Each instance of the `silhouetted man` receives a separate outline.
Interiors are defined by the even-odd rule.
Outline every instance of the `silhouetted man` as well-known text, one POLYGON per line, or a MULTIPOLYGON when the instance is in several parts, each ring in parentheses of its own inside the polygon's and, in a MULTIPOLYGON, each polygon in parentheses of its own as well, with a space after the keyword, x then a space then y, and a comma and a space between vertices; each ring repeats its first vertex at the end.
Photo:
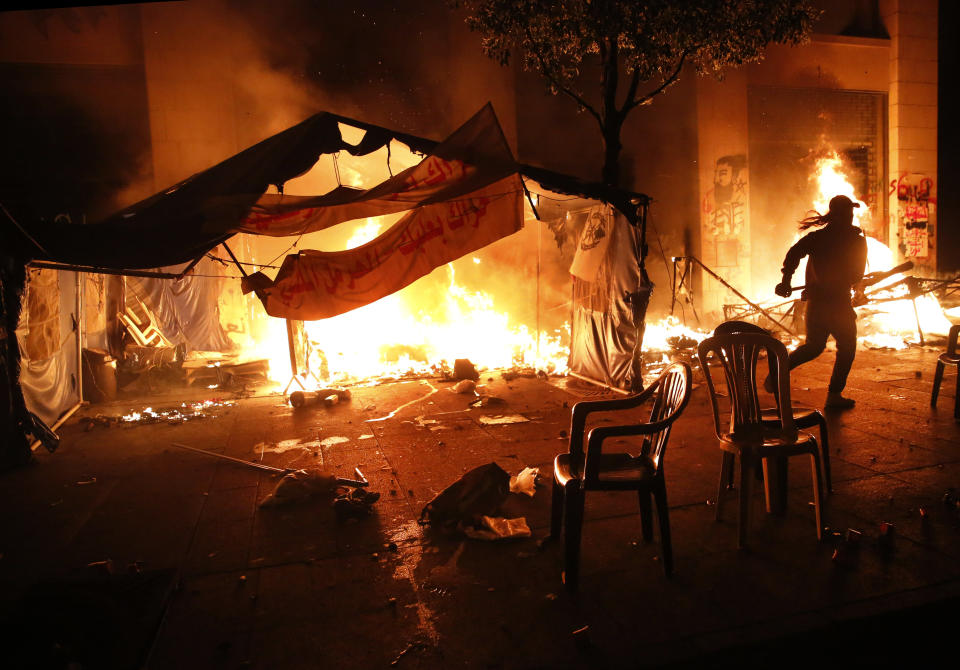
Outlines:
POLYGON ((805 285, 801 298, 806 304, 806 342, 789 355, 790 370, 815 358, 824 350, 829 335, 833 335, 837 346, 837 354, 828 389, 826 407, 840 409, 853 408, 855 401, 842 395, 855 356, 857 340, 856 316, 851 301, 852 287, 863 278, 867 254, 866 240, 861 229, 853 225, 853 209, 860 205, 841 194, 831 199, 828 214, 809 217, 800 222, 801 231, 817 225, 825 227, 805 235, 787 251, 782 270, 783 279, 775 288, 776 295, 787 298, 792 294, 791 278, 803 256, 808 256, 805 285))

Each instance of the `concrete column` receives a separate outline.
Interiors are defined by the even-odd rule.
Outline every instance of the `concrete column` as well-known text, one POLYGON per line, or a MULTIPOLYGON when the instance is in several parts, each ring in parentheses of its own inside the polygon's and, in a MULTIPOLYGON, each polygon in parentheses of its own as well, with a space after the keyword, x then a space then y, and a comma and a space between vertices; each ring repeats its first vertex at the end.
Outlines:
MULTIPOLYGON (((745 295, 752 296, 751 267, 751 243, 749 193, 747 75, 742 69, 728 72, 723 82, 707 77, 700 77, 697 83, 697 109, 701 236, 700 260, 745 295)), ((702 311, 721 317, 724 303, 742 303, 740 299, 713 278, 702 273, 702 311)))
POLYGON ((881 0, 881 15, 891 39, 889 102, 889 209, 890 215, 889 246, 897 251, 899 259, 913 260, 922 275, 936 273, 937 242, 936 189, 937 164, 938 0, 881 0))

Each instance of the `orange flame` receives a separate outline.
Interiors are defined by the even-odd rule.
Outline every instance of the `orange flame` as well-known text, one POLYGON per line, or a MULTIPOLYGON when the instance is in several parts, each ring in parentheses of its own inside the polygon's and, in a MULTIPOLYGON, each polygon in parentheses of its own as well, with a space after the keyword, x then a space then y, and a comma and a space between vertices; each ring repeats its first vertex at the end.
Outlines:
MULTIPOLYGON (((880 303, 874 302, 859 308, 859 329, 861 346, 876 348, 905 348, 910 343, 919 341, 918 326, 926 334, 946 334, 951 325, 935 296, 927 293, 912 300, 904 299, 880 303)), ((845 174, 840 156, 834 151, 818 161, 812 179, 818 188, 813 207, 820 213, 826 212, 831 198, 837 195, 844 195, 861 205, 854 210, 854 224, 862 228, 872 218, 868 206, 857 198, 852 185, 845 174)), ((891 270, 897 263, 892 250, 882 242, 867 235, 868 246, 867 273, 891 270)), ((877 297, 906 297, 909 293, 908 288, 902 283, 886 292, 879 291, 882 287, 894 285, 903 280, 905 275, 898 273, 869 288, 868 292, 877 297)), ((798 276, 803 276, 803 265, 798 270, 798 276)))
MULTIPOLYGON (((307 380, 311 385, 344 383, 368 379, 438 373, 444 369, 452 369, 455 358, 468 358, 478 369, 528 367, 554 374, 566 373, 569 332, 568 323, 556 333, 535 332, 525 325, 515 323, 486 290, 472 290, 457 282, 455 267, 453 263, 434 272, 447 272, 447 286, 438 303, 435 295, 422 295, 416 283, 390 296, 333 318, 304 323, 310 372, 316 378, 307 380)), ((265 317, 268 322, 268 334, 253 347, 260 357, 269 357, 271 380, 285 384, 291 377, 286 326, 284 320, 265 317)), ((378 218, 370 218, 357 225, 345 248, 354 248, 376 238, 384 224, 378 218)), ((482 265, 482 258, 474 256, 463 261, 482 265)))

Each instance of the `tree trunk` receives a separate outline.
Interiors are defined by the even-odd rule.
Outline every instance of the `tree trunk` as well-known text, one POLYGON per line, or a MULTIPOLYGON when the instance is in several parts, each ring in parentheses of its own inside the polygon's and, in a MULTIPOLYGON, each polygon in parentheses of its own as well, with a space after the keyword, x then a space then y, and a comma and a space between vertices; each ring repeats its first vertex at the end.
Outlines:
POLYGON ((31 452, 24 429, 24 423, 28 414, 19 381, 20 365, 20 354, 16 333, 21 307, 21 301, 26 279, 26 274, 23 261, 17 257, 4 254, 0 259, 0 470, 25 463, 30 459, 31 452))
POLYGON ((621 123, 612 123, 608 121, 603 129, 604 147, 604 161, 602 171, 602 179, 605 184, 615 187, 620 187, 620 169, 619 160, 622 147, 620 137, 621 123))

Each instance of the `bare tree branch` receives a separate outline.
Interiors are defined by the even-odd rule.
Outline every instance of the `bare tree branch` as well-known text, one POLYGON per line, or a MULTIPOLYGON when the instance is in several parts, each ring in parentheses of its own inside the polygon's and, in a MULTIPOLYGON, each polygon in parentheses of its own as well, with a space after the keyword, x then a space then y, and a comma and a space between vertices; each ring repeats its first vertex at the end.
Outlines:
POLYGON ((672 74, 662 82, 660 86, 642 97, 635 100, 629 107, 625 107, 625 111, 627 111, 641 105, 649 103, 655 96, 660 94, 668 87, 677 81, 687 56, 686 49, 681 55, 676 67, 672 74))
POLYGON ((635 98, 640 81, 639 71, 634 69, 624 103, 620 110, 621 114, 626 115, 633 107, 633 102, 635 98))

